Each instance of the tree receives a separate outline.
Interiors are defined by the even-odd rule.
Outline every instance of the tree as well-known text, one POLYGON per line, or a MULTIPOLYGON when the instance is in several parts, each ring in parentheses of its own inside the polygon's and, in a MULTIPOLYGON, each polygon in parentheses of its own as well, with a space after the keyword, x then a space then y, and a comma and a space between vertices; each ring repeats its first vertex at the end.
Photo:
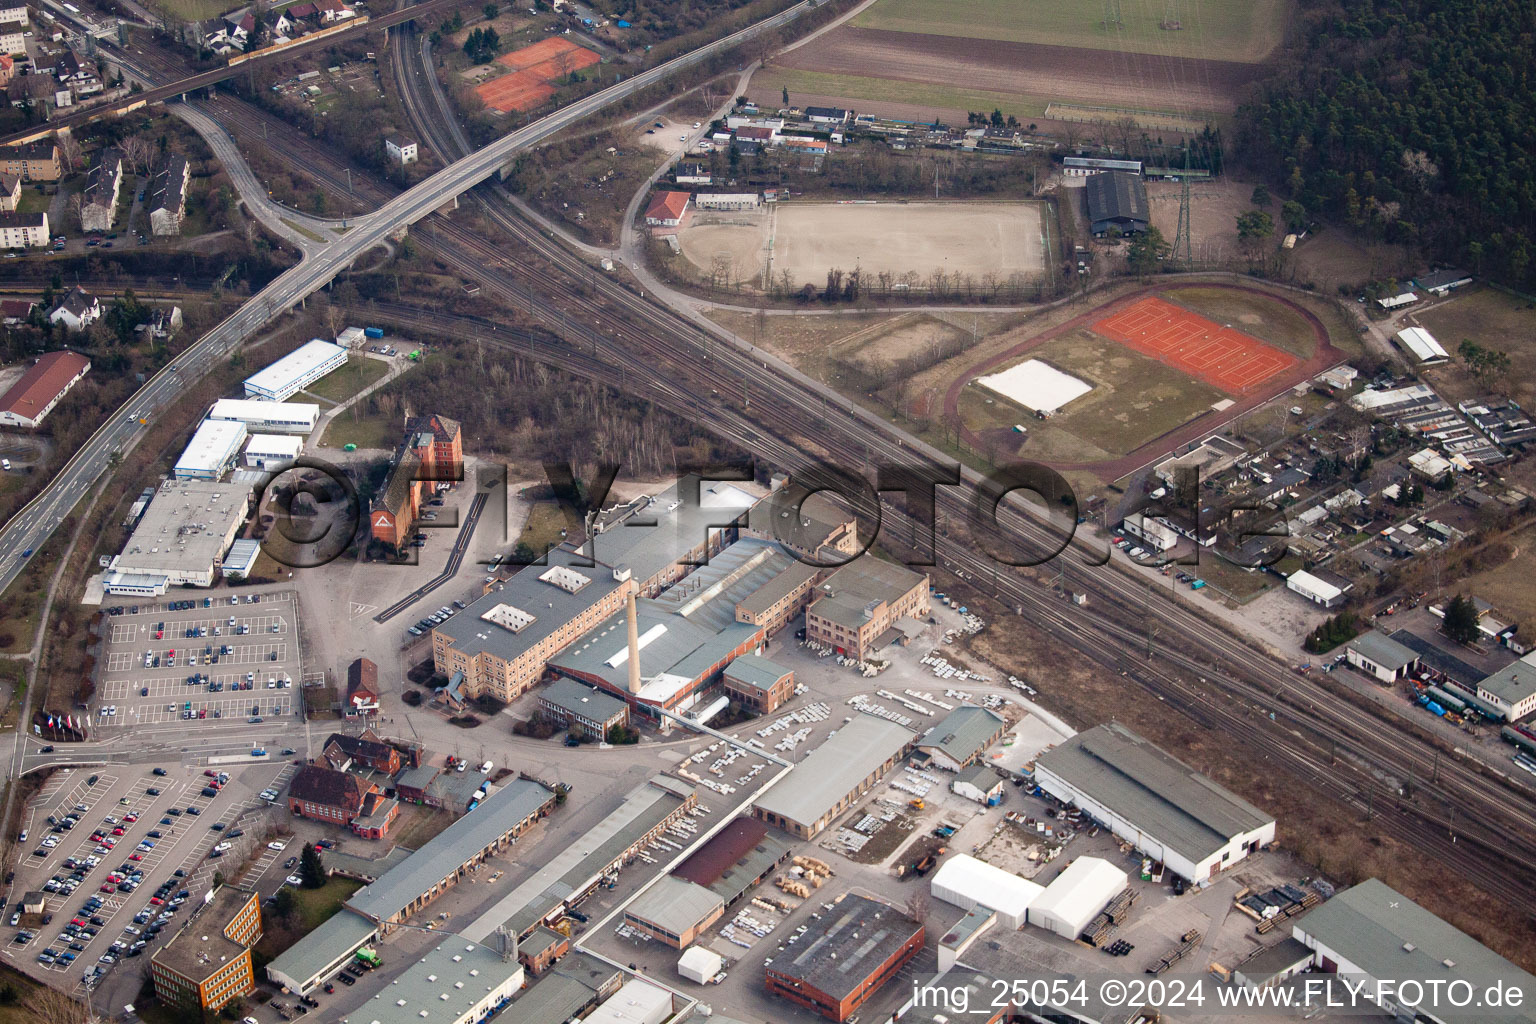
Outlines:
POLYGON ((271 907, 272 915, 280 919, 288 919, 298 911, 298 902, 291 887, 285 885, 278 889, 272 900, 271 907))
POLYGON ((326 876, 321 857, 312 844, 306 842, 301 857, 299 874, 305 888, 316 889, 323 887, 326 883, 326 876))
POLYGON ((1443 630, 1450 639, 1463 644, 1470 644, 1479 638, 1479 617, 1475 601, 1458 593, 1447 604, 1444 610, 1443 630))
POLYGON ((1237 216, 1236 220, 1239 242, 1249 253, 1251 258, 1257 255, 1266 239, 1272 237, 1274 230, 1273 219, 1269 213, 1259 210, 1253 210, 1237 216))
POLYGON ((1261 208, 1269 206, 1272 200, 1268 189, 1265 185, 1261 184, 1254 187, 1252 191, 1250 200, 1252 205, 1257 208, 1261 208))
POLYGON ((1154 226, 1149 226, 1147 230, 1133 237, 1128 247, 1127 264, 1130 270, 1141 277, 1156 271, 1158 262, 1166 257, 1171 249, 1159 230, 1154 226))
POLYGON ((499 9, 497 4, 493 2, 487 2, 482 9, 487 20, 493 20, 499 15, 499 9))
POLYGON ((1307 218, 1306 209, 1301 203, 1294 200, 1287 200, 1281 205, 1281 219, 1290 233, 1299 233, 1305 226, 1307 218))
POLYGON ((785 107, 788 107, 790 103, 789 94, 786 85, 782 90, 782 102, 785 107))
POLYGON ((1490 386, 1508 375, 1511 368, 1511 361, 1507 353, 1494 349, 1484 347, 1469 339, 1464 339, 1458 348, 1458 352, 1469 372, 1485 386, 1490 386))

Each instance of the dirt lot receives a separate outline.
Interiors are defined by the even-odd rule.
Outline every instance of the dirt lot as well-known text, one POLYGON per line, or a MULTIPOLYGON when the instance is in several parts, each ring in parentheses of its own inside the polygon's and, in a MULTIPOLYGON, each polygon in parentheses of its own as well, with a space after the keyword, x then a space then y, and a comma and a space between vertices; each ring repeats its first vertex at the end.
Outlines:
POLYGON ((772 206, 761 212, 750 211, 697 214, 678 239, 687 258, 707 273, 717 252, 732 260, 732 279, 750 280, 763 274, 764 251, 770 252, 768 273, 776 278, 787 271, 797 284, 823 282, 828 270, 862 268, 866 273, 917 274, 919 282, 935 271, 979 277, 988 273, 1004 279, 1015 273, 1037 274, 1044 270, 1039 207, 1031 203, 915 203, 827 204, 797 203, 772 206))
MULTIPOLYGON (((915 83, 950 83, 960 79, 970 88, 1005 94, 1054 98, 1114 106, 1143 107, 1150 105, 1176 112, 1228 113, 1234 109, 1242 89, 1262 74, 1261 66, 1234 62, 1105 52, 1071 47, 854 28, 843 26, 785 55, 782 67, 915 83)), ((900 98, 900 87, 892 86, 893 98, 900 98)))
POLYGON ((883 329, 875 328, 859 332, 841 340, 830 351, 831 358, 864 373, 874 374, 901 362, 928 357, 932 361, 970 341, 972 334, 953 324, 923 314, 909 314, 883 329))
MULTIPOLYGON (((1511 371, 1501 383, 1509 396, 1527 409, 1536 404, 1536 309, 1523 300, 1489 288, 1481 288, 1429 306, 1405 319, 1404 326, 1416 323, 1429 331, 1454 355, 1462 341, 1469 339, 1481 345, 1503 351, 1511 357, 1511 371)), ((1437 387, 1445 386, 1447 397, 1464 398, 1484 393, 1485 389, 1466 374, 1457 360, 1456 364, 1432 370, 1430 376, 1437 387)))

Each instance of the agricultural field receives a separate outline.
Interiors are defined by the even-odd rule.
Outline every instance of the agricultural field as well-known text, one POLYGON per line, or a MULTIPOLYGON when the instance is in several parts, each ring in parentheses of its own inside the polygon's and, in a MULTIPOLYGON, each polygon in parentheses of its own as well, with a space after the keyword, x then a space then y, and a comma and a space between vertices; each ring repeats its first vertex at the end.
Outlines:
POLYGON ((1092 3, 1039 3, 1024 5, 997 0, 881 0, 852 20, 855 27, 931 35, 943 35, 1170 56, 1220 55, 1227 60, 1249 63, 1263 62, 1283 39, 1291 11, 1290 0, 1122 0, 1120 7, 1121 25, 1106 28, 1104 5, 1092 3))
POLYGON ((787 273, 795 285, 824 283, 828 270, 861 268, 867 275, 888 274, 898 283, 907 275, 917 275, 908 287, 915 287, 935 272, 966 275, 978 280, 988 273, 1004 280, 1015 274, 1037 275, 1044 270, 1041 209, 1034 203, 879 203, 861 204, 781 203, 759 211, 696 212, 678 236, 683 255, 702 271, 710 272, 715 258, 729 260, 732 281, 767 283, 787 273))
MULTIPOLYGON (((1129 53, 950 33, 935 34, 842 26, 786 53, 753 77, 755 94, 789 89, 792 102, 805 104, 810 96, 835 98, 860 110, 872 110, 871 100, 931 108, 932 113, 963 123, 965 110, 996 108, 1027 123, 1043 118, 1050 102, 1113 108, 1134 120, 1138 111, 1150 123, 1165 123, 1171 115, 1201 123, 1232 113, 1244 88, 1264 74, 1262 65, 1200 56, 1129 53)), ((952 24, 973 31, 971 24, 957 18, 952 24)))

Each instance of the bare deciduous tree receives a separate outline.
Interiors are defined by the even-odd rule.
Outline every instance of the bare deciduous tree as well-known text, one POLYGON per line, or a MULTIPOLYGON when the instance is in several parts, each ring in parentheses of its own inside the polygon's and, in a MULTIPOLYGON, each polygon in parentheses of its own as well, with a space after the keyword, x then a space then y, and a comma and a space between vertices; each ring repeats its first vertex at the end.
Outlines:
POLYGON ((930 905, 928 890, 926 886, 919 885, 910 893, 906 903, 906 911, 909 918, 913 921, 919 923, 925 921, 930 905))
POLYGON ((82 147, 71 131, 61 131, 56 134, 56 138, 61 160, 67 173, 71 173, 82 165, 82 147))
POLYGON ((154 145, 148 138, 135 135, 123 139, 119 144, 119 148, 123 155, 125 161, 135 174, 140 175, 146 174, 154 155, 154 145))

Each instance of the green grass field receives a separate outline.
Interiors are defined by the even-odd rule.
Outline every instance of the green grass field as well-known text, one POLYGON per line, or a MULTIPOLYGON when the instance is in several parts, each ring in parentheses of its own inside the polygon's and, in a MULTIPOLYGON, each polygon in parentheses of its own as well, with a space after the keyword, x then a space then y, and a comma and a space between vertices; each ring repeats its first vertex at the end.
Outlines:
MULTIPOLYGON (((1449 301, 1416 314, 1416 318, 1454 356, 1464 339, 1507 353, 1511 360, 1511 370, 1504 385, 1509 396, 1528 409, 1536 400, 1536 332, 1536 308, 1524 300, 1493 289, 1484 287, 1457 295, 1449 301)), ((1454 373, 1463 379, 1451 382, 1450 392, 1459 398, 1483 392, 1484 387, 1458 371, 1454 373)), ((1434 372, 1433 377, 1450 379, 1453 373, 1443 369, 1434 372)))
POLYGON ((329 448, 340 448, 349 443, 355 444, 360 448, 391 449, 398 440, 399 425, 381 416, 370 417, 363 414, 354 420, 353 413, 359 412, 365 403, 359 403, 341 412, 326 427, 323 440, 329 448))
POLYGON ((1141 53, 1257 63, 1265 59, 1282 39, 1291 8, 1290 0, 1120 0, 1122 23, 1113 33, 1104 27, 1105 5, 1039 0, 1022 4, 1003 0, 881 0, 853 20, 854 27, 982 39, 1127 51, 1141 53), (1182 26, 1175 32, 1159 27, 1170 16, 1182 26))
POLYGON ((201 21, 214 18, 240 5, 229 0, 152 0, 150 6, 158 8, 180 21, 201 21))
POLYGON ((1102 461, 1117 457, 1195 417, 1224 396, 1218 390, 1156 360, 1083 330, 1056 338, 1028 354, 1092 384, 1095 390, 1069 404, 1060 414, 1042 422, 1012 402, 980 386, 967 388, 960 405, 961 414, 972 429, 1009 429, 1018 422, 1028 427, 1030 436, 1021 451, 1026 457, 1046 462, 1102 461))
POLYGON ((340 910, 342 904, 363 885, 359 880, 339 877, 329 878, 325 885, 318 889, 307 889, 301 886, 293 888, 299 910, 302 931, 306 934, 313 930, 340 910))
POLYGON ((389 369, 383 361, 365 357, 353 357, 344 365, 304 390, 310 394, 337 403, 344 401, 385 375, 389 369))
POLYGON ((751 81, 752 95, 777 96, 787 88, 792 102, 799 103, 807 95, 877 102, 882 101, 914 105, 937 111, 1000 110, 1026 121, 1043 117, 1050 97, 950 87, 889 79, 798 70, 775 65, 755 72, 751 81))

